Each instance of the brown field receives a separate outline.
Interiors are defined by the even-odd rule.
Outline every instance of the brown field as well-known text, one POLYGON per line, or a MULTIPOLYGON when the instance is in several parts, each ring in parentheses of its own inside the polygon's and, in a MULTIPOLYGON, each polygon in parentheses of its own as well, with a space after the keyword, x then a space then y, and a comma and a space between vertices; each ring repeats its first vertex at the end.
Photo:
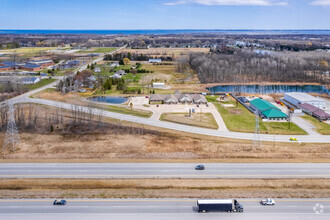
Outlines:
POLYGON ((184 113, 165 113, 161 115, 160 120, 165 121, 169 121, 169 122, 181 124, 194 126, 212 129, 218 129, 219 127, 217 123, 214 118, 212 113, 207 113, 199 114, 201 113, 194 114, 190 117, 188 117, 188 114, 184 113))
POLYGON ((128 53, 147 54, 153 55, 158 57, 165 56, 170 56, 174 55, 175 56, 183 54, 188 54, 193 52, 197 52, 206 53, 210 52, 210 48, 151 48, 149 49, 124 49, 119 52, 124 53, 128 53))
POLYGON ((327 179, 59 179, 0 179, 0 199, 13 198, 96 198, 217 198, 253 198, 264 197, 287 198, 330 198, 330 181, 327 179))

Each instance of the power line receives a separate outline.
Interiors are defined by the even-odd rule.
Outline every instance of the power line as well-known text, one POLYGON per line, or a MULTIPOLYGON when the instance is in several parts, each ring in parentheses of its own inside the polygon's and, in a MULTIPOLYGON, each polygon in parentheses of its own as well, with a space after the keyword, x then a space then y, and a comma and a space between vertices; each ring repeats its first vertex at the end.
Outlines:
POLYGON ((8 102, 7 104, 8 106, 8 110, 7 114, 8 116, 8 120, 6 134, 3 147, 3 152, 5 149, 6 148, 11 148, 14 153, 15 149, 15 144, 16 146, 19 142, 20 144, 20 139, 14 116, 14 114, 15 110, 12 102, 8 102))

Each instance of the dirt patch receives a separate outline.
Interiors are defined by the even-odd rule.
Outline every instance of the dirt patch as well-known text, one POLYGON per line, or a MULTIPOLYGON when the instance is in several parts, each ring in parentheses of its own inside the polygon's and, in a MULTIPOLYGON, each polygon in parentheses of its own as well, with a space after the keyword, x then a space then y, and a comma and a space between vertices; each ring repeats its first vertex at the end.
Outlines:
POLYGON ((239 109, 229 109, 229 113, 232 114, 237 114, 235 115, 243 114, 243 112, 239 109))

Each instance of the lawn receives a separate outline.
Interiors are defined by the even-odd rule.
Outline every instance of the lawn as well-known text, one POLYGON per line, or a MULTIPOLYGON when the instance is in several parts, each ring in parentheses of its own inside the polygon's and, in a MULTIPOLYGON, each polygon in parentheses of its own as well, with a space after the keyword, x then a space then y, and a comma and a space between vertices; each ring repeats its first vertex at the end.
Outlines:
POLYGON ((75 52, 78 53, 109 53, 117 49, 118 48, 106 47, 92 47, 91 49, 75 52))
MULTIPOLYGON (((214 103, 222 117, 227 127, 231 131, 240 132, 253 133, 255 130, 255 115, 253 114, 242 105, 238 103, 238 107, 230 108, 225 107, 219 103, 214 103)), ((262 122, 260 118, 260 123, 259 125, 261 133, 268 134, 291 135, 306 135, 307 133, 294 123, 291 123, 291 129, 288 122, 262 122)), ((236 107, 236 102, 231 99, 227 102, 222 102, 225 104, 232 104, 236 107)))
POLYGON ((186 117, 189 115, 186 113, 165 113, 161 115, 160 120, 162 121, 166 121, 180 124, 193 126, 206 128, 213 129, 219 129, 218 125, 213 116, 212 113, 202 113, 192 114, 192 117, 186 117))
POLYGON ((326 135, 330 135, 330 124, 324 123, 326 122, 321 122, 317 119, 309 115, 304 115, 306 116, 300 116, 304 119, 308 121, 313 125, 316 127, 316 131, 321 134, 326 135))
POLYGON ((46 85, 52 83, 56 81, 56 79, 50 79, 46 78, 48 79, 41 79, 41 81, 35 84, 29 85, 26 87, 30 90, 32 90, 37 89, 46 85))

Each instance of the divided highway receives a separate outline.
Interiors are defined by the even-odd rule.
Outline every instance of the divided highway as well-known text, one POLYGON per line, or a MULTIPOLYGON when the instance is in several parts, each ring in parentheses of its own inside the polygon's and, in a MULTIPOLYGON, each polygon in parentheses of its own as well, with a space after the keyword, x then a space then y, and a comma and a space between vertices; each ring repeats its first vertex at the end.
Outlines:
POLYGON ((32 164, 26 163, 22 164, 18 163, 2 163, 0 166, 0 178, 330 178, 330 163, 326 164, 314 163, 316 164, 296 163, 230 163, 204 164, 206 169, 202 171, 194 169, 197 164, 192 164, 186 163, 182 164, 170 163, 110 163, 106 164, 100 163, 72 163, 50 164, 40 163, 32 164))
POLYGON ((82 199, 67 200, 68 202, 66 206, 52 206, 53 199, 47 200, 0 200, 0 219, 13 220, 38 220, 45 219, 50 220, 55 219, 68 220, 95 219, 99 220, 108 219, 156 220, 172 220, 181 219, 197 220, 201 219, 214 220, 214 219, 231 220, 251 219, 256 220, 262 219, 273 220, 296 220, 307 219, 326 220, 330 219, 330 199, 276 199, 276 206, 263 206, 258 203, 259 199, 238 199, 244 207, 244 213, 197 213, 196 199, 106 199, 102 200, 96 199, 92 200, 82 199))

